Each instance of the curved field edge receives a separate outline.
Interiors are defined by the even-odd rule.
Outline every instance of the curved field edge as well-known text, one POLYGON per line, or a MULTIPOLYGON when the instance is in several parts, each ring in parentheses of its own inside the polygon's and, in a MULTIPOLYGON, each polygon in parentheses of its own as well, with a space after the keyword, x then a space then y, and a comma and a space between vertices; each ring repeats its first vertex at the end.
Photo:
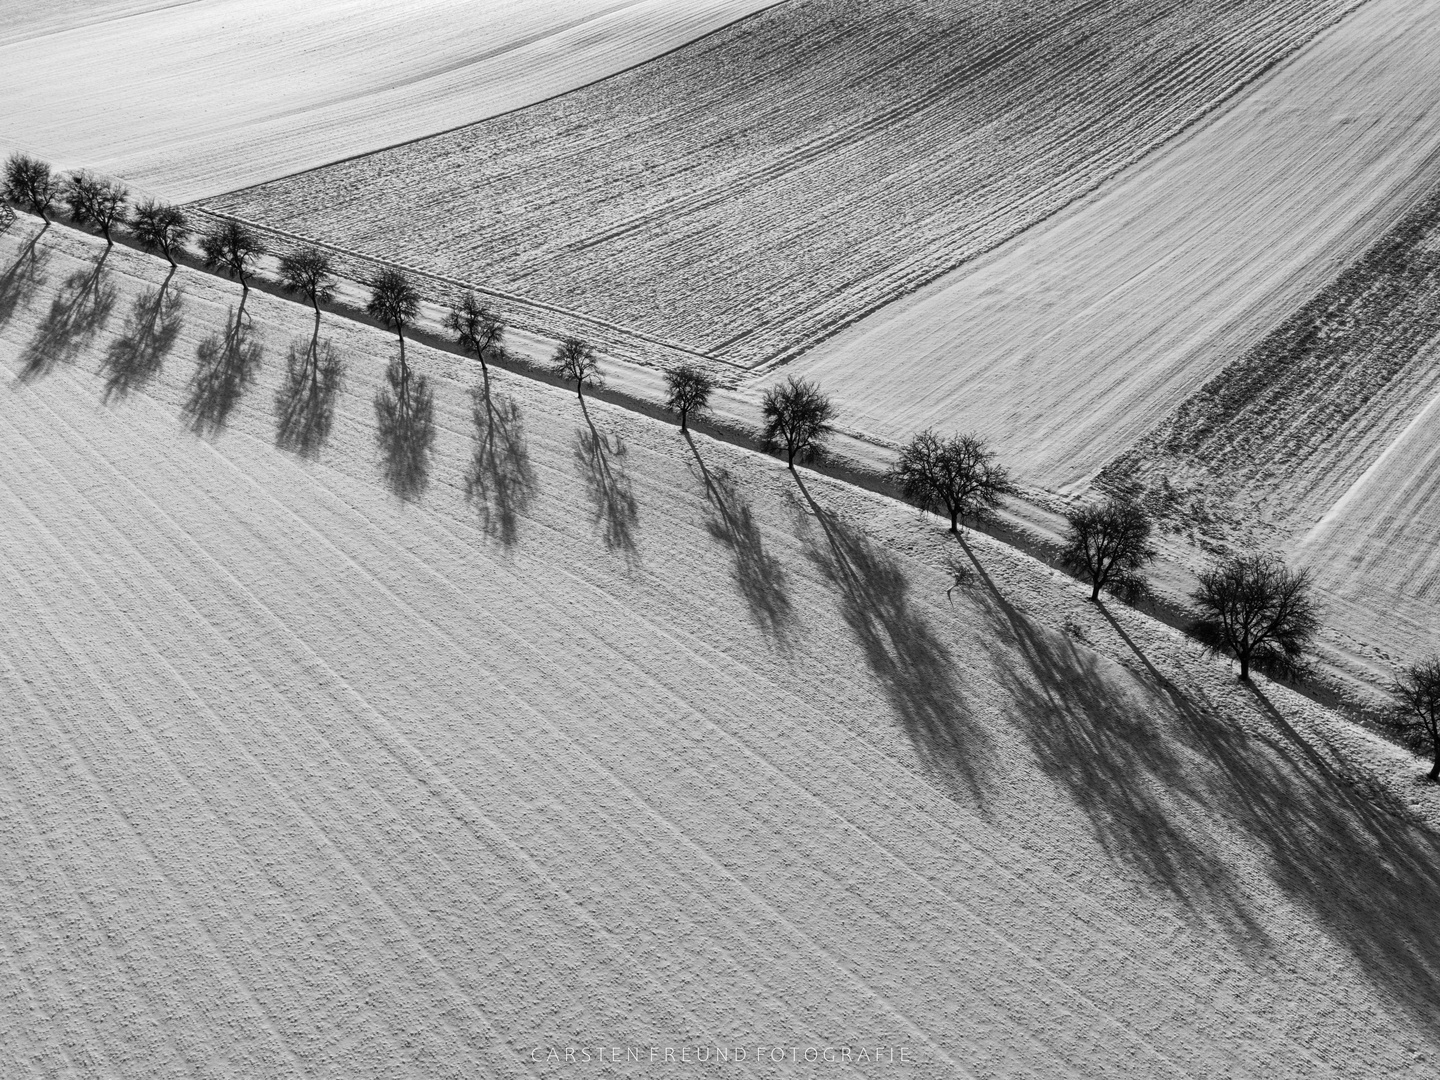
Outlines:
POLYGON ((417 262, 436 273, 559 304, 749 366, 797 354, 867 312, 915 289, 1075 200, 1211 111, 1353 8, 1353 3, 1264 5, 1259 3, 1067 5, 1042 11, 970 1, 896 10, 871 3, 791 4, 772 9, 664 58, 535 108, 381 154, 208 201, 206 206, 382 257, 417 262))
POLYGON ((407 5, 358 5, 326 0, 299 5, 278 0, 194 0, 148 7, 110 3, 84 14, 25 4, 0 25, 0 96, 9 106, 0 148, 25 150, 68 168, 91 167, 122 175, 134 186, 176 201, 200 198, 386 147, 533 104, 653 58, 767 5, 771 0, 539 0, 523 4, 486 0, 423 0, 407 5), (136 55, 157 58, 157 62, 136 63, 136 55))
POLYGON ((112 1076, 150 1075, 204 1061, 219 1076, 275 1072, 526 1075, 528 1047, 596 1041, 850 1044, 882 1037, 913 1046, 931 1075, 1070 1069, 1102 1059, 1119 1075, 1424 1073, 1440 1039, 1431 985, 1440 961, 1423 923, 1439 885, 1434 835, 1396 818, 1434 814, 1410 766, 1279 687, 1248 695, 1225 670, 1143 615, 1088 606, 1073 584, 979 536, 964 551, 906 508, 699 437, 692 450, 671 427, 497 373, 493 413, 476 407, 473 367, 414 344, 408 359, 430 390, 432 445, 425 484, 395 497, 373 404, 390 390, 391 336, 256 294, 236 331, 234 286, 116 249, 97 271, 98 243, 52 229, 28 253, 14 234, 0 238, 6 265, 26 265, 26 290, 0 318, 3 365, 0 581, 7 751, 0 768, 3 850, 6 1063, 35 1075, 60 1074, 79 1060, 112 1076), (310 457, 276 447, 294 360, 314 343, 345 368, 328 433, 310 457), (956 556, 971 566, 971 583, 946 595, 956 556))

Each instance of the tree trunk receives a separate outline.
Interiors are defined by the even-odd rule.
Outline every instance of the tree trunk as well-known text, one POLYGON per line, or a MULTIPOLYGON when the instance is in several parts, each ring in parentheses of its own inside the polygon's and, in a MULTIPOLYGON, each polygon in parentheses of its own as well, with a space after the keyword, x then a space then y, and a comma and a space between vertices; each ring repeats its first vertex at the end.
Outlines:
POLYGON ((1432 781, 1440 781, 1440 742, 1435 743, 1435 757, 1433 767, 1428 774, 1428 779, 1432 781))
POLYGON ((1240 666, 1239 680, 1249 682, 1249 662, 1250 658, 1248 652, 1239 654, 1240 666))
POLYGON ((1100 579, 1097 577, 1092 580, 1092 593, 1090 599, 1093 602, 1098 602, 1101 588, 1101 584, 1100 579))
POLYGON ((787 465, 790 471, 794 472, 794 461, 796 450, 793 444, 787 444, 787 465))
POLYGON ((950 514, 950 533, 958 535, 958 523, 959 511, 951 509, 950 514))
POLYGON ((687 416, 688 410, 682 408, 680 412, 681 418, 681 430, 682 434, 688 433, 687 420, 687 416))

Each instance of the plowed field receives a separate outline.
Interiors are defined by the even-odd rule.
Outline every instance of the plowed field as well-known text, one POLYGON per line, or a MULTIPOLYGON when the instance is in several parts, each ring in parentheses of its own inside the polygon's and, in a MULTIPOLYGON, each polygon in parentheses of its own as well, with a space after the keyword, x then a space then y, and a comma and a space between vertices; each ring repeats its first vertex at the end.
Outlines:
POLYGON ((0 238, 0 704, 0 1073, 22 1076, 574 1076, 548 1048, 590 1047, 594 1076, 716 1075, 693 1048, 746 1048, 735 1076, 812 1076, 805 1049, 852 1054, 834 1075, 869 1075, 858 1048, 904 1047, 919 1076, 1430 1077, 1440 1051, 1440 941, 1432 931, 1440 864, 1432 789, 1414 784, 1415 762, 1279 688, 1243 691, 1223 666, 1132 610, 1097 610, 1074 583, 980 536, 964 551, 900 506, 701 437, 502 373, 478 410, 472 366, 412 344, 412 408, 393 409, 391 336, 257 293, 240 318, 234 285, 118 249, 100 265, 98 242, 27 220, 0 238), (949 558, 970 567, 970 582, 950 590, 949 558), (595 1062, 598 1047, 622 1047, 621 1062, 595 1062))
POLYGON ((81 4, 8 0, 0 14, 0 149, 21 148, 68 168, 97 167, 176 201, 210 195, 475 121, 542 100, 652 58, 765 6, 770 0, 425 0, 402 4, 315 0, 192 0, 180 3, 115 0, 81 4))
POLYGON ((923 285, 1080 197, 1192 123, 1309 40, 1351 6, 1349 0, 1077 0, 1041 5, 979 0, 900 4, 801 0, 772 9, 650 64, 530 110, 211 201, 219 210, 576 309, 748 365, 791 357, 880 306, 923 285))

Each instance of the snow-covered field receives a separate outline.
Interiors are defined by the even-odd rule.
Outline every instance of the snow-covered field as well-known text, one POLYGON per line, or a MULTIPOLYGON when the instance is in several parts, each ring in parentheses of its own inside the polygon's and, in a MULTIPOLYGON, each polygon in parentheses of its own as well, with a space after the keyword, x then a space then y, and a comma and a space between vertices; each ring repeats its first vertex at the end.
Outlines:
POLYGON ((373 402, 396 348, 389 334, 325 316, 314 341, 345 369, 334 395, 288 381, 288 356, 308 350, 316 326, 305 308, 255 293, 236 331, 234 285, 118 249, 97 270, 98 242, 22 222, 0 239, 0 701, 0 1073, 21 1076, 455 1076, 908 1074, 856 1063, 859 1047, 905 1047, 909 1076, 1433 1076, 1440 1058, 1440 939, 1433 933, 1440 841, 1406 819, 1440 823, 1440 807, 1413 760, 1279 688, 1243 691, 1222 665, 1134 611, 1093 609, 1074 582, 979 536, 964 550, 899 505, 700 436, 692 447, 670 426, 503 373, 495 375, 495 419, 476 424, 471 364, 412 344, 434 406, 384 446, 434 446, 425 468, 387 471, 373 402), (746 1046, 741 1064, 666 1063, 664 1049, 746 1046), (646 1047, 643 1064, 597 1063, 597 1047, 646 1047), (805 1063, 804 1048, 851 1048, 850 1067, 805 1063), (591 1064, 545 1063, 549 1047, 591 1046, 591 1064), (952 558, 973 575, 949 594, 952 558))
POLYGON ((358 3, 353 0, 189 0, 105 0, 101 2, 9 0, 0 8, 0 149, 20 148, 66 166, 102 169, 173 200, 194 200, 517 109, 644 62, 766 6, 774 0, 407 0, 403 3, 358 3))
MULTIPOLYGON (((745 365, 789 357, 1064 207, 1198 119, 1339 17, 1352 0, 1127 0, 1102 5, 1076 0, 1040 5, 984 0, 891 4, 866 0, 798 0, 766 11, 655 62, 533 109, 207 202, 255 221, 584 311, 745 365)), ((885 369, 889 357, 869 357, 870 369, 885 369)))
POLYGON ((1083 485, 1227 363, 1254 347, 1403 217, 1435 181, 1440 147, 1440 15, 1430 0, 1371 0, 1204 124, 1066 211, 913 297, 891 305, 781 371, 815 377, 832 390, 853 427, 881 438, 901 438, 929 424, 983 431, 1029 482, 1056 490, 1083 485))

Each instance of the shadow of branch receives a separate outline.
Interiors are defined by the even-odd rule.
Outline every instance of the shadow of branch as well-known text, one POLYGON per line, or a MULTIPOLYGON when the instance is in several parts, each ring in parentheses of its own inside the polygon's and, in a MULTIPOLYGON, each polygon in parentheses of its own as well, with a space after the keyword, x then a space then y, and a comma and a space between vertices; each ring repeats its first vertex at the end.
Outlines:
POLYGON ((121 334, 108 348, 102 366, 105 374, 104 401, 108 403, 113 398, 123 398, 141 389, 159 373, 165 357, 173 347, 182 327, 183 292, 178 288, 172 290, 168 287, 174 269, 157 289, 147 291, 136 297, 121 334))
POLYGON ((626 468, 627 447, 621 435, 602 435, 594 426, 581 399, 587 427, 576 430, 574 457, 591 503, 593 521, 601 527, 602 538, 608 550, 620 552, 631 566, 638 561, 639 555, 634 533, 638 517, 638 506, 633 494, 633 485, 626 468))
POLYGON ((374 400, 377 423, 377 441, 381 454, 382 473, 390 490, 405 502, 419 499, 428 485, 435 436, 433 396, 426 376, 409 372, 402 359, 396 359, 387 367, 385 385, 374 400))
POLYGON ((526 513, 537 490, 537 480, 530 459, 519 405, 511 398, 476 390, 472 412, 475 431, 475 448, 465 481, 465 496, 477 507, 483 531, 508 549, 519 540, 519 517, 526 513))
POLYGON ((241 311, 231 311, 223 337, 212 332, 197 347, 197 367, 191 378, 188 396, 182 410, 192 431, 201 436, 214 437, 223 432, 235 407, 248 387, 256 378, 264 353, 263 345, 256 339, 241 311))
POLYGON ((51 257, 51 251, 47 248, 41 249, 37 247, 43 228, 25 243, 16 259, 0 278, 0 326, 6 324, 17 310, 28 305, 36 293, 48 280, 45 268, 51 257))
POLYGON ((810 560, 839 594, 841 615, 858 642, 871 672, 884 690, 893 711, 936 783, 955 800, 983 809, 988 762, 993 751, 991 738, 967 707, 956 661, 919 609, 910 601, 910 581, 894 556, 815 502, 798 471, 793 476, 822 535, 818 541, 808 527, 808 517, 802 518, 801 531, 810 560))
POLYGON ((58 294, 52 299, 50 309, 21 355, 20 380, 30 381, 43 377, 59 364, 71 362, 102 328, 112 312, 117 296, 115 288, 109 283, 103 254, 92 269, 76 271, 67 278, 58 294))
POLYGON ((712 473, 707 467, 689 431, 682 434, 690 447, 704 485, 710 509, 706 527, 711 536, 729 548, 733 560, 732 577, 754 620, 763 632, 783 648, 788 648, 788 639, 784 632, 795 617, 788 589, 788 578, 781 562, 765 550, 762 534, 750 505, 724 470, 712 473))
POLYGON ((317 457, 332 428, 336 400, 343 388, 344 366, 331 341, 312 337, 308 343, 301 340, 292 341, 288 351, 285 376, 275 395, 276 428, 276 446, 310 460, 317 457))

